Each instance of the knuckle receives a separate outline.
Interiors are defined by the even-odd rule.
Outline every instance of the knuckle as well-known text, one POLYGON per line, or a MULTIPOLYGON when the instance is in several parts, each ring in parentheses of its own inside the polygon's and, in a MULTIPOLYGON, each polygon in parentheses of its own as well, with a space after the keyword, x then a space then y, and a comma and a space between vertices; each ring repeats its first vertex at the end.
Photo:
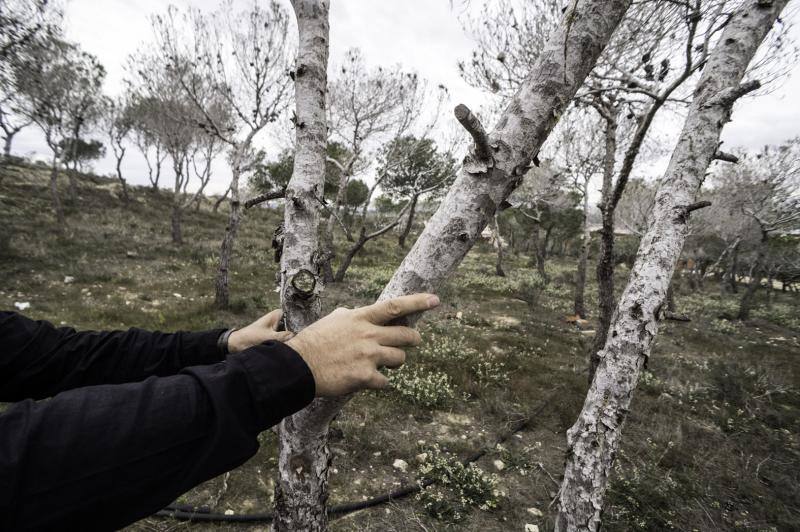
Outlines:
POLYGON ((389 300, 386 304, 386 311, 389 316, 394 317, 399 317, 402 313, 402 309, 400 304, 395 300, 389 300))

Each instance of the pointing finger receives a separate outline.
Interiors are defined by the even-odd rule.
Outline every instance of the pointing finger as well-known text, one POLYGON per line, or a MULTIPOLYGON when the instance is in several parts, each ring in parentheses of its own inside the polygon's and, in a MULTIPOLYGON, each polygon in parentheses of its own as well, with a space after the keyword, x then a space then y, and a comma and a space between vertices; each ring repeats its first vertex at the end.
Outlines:
POLYGON ((381 301, 361 309, 368 320, 375 324, 381 325, 395 319, 406 315, 431 309, 439 305, 439 299, 436 295, 425 293, 419 293, 381 301))

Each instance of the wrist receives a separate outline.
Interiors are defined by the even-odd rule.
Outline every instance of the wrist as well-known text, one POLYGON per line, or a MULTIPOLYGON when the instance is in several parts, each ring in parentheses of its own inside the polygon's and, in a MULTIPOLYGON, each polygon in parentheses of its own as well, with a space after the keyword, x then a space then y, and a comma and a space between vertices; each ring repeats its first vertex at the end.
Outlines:
POLYGON ((219 336, 217 343, 218 348, 219 348, 223 355, 232 354, 238 352, 235 342, 230 341, 237 329, 228 329, 219 336))

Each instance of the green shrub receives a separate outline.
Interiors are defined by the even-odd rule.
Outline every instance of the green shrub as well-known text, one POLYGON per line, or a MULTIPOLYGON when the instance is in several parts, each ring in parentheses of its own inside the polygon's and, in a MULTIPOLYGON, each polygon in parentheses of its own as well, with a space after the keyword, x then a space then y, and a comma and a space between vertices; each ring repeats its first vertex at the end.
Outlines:
POLYGON ((498 477, 484 472, 472 462, 465 466, 454 456, 442 453, 438 446, 426 453, 427 457, 418 469, 418 476, 435 481, 432 485, 423 488, 417 497, 428 514, 437 519, 450 522, 459 522, 465 519, 473 509, 488 511, 496 508, 499 502, 499 494, 497 490, 498 477))
POLYGON ((399 369, 391 372, 389 377, 391 388, 403 399, 416 405, 430 409, 442 405, 455 396, 455 391, 450 378, 446 373, 433 370, 427 370, 419 366, 404 366, 399 369))

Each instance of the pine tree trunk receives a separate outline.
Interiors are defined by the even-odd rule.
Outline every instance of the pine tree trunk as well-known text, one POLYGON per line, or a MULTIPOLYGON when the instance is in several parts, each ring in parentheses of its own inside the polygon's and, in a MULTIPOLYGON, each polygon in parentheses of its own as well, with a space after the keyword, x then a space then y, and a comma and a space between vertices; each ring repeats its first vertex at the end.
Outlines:
POLYGON ((499 226, 497 214, 495 214, 494 219, 494 230, 496 246, 497 247, 496 254, 496 260, 495 267, 497 276, 505 276, 506 274, 504 270, 502 265, 503 261, 503 249, 499 226))
POLYGON ((733 250, 731 255, 731 259, 727 276, 727 280, 730 291, 735 294, 738 293, 738 287, 736 279, 736 275, 738 271, 738 261, 740 244, 738 241, 733 250))
POLYGON ((584 190, 583 205, 583 214, 582 227, 583 231, 580 255, 576 271, 575 280, 574 314, 585 319, 587 315, 584 298, 585 292, 586 272, 590 249, 591 241, 591 234, 589 229, 588 220, 589 207, 588 198, 588 181, 584 190))
POLYGON ((737 319, 744 321, 749 319, 755 297, 756 292, 761 283, 761 274, 766 257, 766 253, 769 236, 767 232, 762 230, 761 238, 758 249, 756 259, 749 271, 749 282, 740 302, 737 319))
POLYGON ((353 259, 364 246, 367 241, 365 230, 362 228, 360 236, 352 246, 348 250, 334 276, 334 281, 338 283, 343 281, 347 271, 351 264, 353 259))
POLYGON ((229 278, 229 269, 235 241, 240 223, 241 209, 239 191, 240 164, 238 156, 234 161, 232 181, 229 189, 231 196, 230 208, 228 222, 221 245, 219 263, 215 281, 215 305, 219 308, 228 308, 230 303, 229 278))
POLYGON ((171 236, 173 244, 178 245, 183 245, 182 232, 182 210, 179 205, 173 204, 171 216, 171 236))
POLYGON ((121 171, 121 163, 124 156, 124 150, 121 156, 117 158, 116 165, 116 171, 117 175, 122 187, 122 193, 124 202, 127 207, 130 203, 130 198, 128 192, 126 180, 124 178, 121 171))
POLYGON ((405 249, 406 244, 406 240, 411 230, 415 214, 415 211, 418 199, 418 195, 413 195, 406 222, 400 235, 398 239, 398 243, 401 249, 405 249))
POLYGON ((740 96, 758 87, 757 83, 740 84, 751 59, 788 0, 749 0, 731 17, 702 73, 694 94, 693 102, 656 199, 651 224, 642 240, 631 275, 612 320, 610 333, 600 356, 600 362, 578 419, 567 434, 567 458, 563 481, 559 495, 559 513, 555 524, 558 531, 599 530, 605 495, 615 456, 619 448, 621 433, 641 371, 650 353, 657 330, 657 316, 664 302, 669 283, 687 235, 687 221, 708 167, 716 152, 722 127, 729 120, 732 106, 740 96))
MULTIPOLYGON (((329 41, 328 0, 291 0, 297 20, 299 35, 298 55, 294 74, 296 111, 298 126, 296 130, 294 169, 285 194, 284 225, 284 245, 281 257, 281 296, 286 328, 295 333, 319 319, 321 310, 320 294, 322 289, 318 262, 320 251, 318 235, 320 219, 318 198, 323 194, 325 173, 327 128, 326 117, 327 70, 329 41)), ((316 399, 309 407, 282 421, 279 433, 278 481, 275 492, 276 504, 273 524, 275 531, 323 531, 327 529, 326 509, 328 470, 331 458, 327 443, 328 424, 337 411, 327 407, 325 399, 316 399)))
POLYGON ((598 285, 598 324, 589 356, 589 369, 588 382, 592 382, 599 360, 598 354, 605 344, 615 305, 614 271, 615 267, 614 254, 614 221, 613 182, 617 145, 617 118, 615 109, 611 109, 605 120, 605 145, 603 177, 600 208, 601 214, 600 246, 596 274, 598 285))
MULTIPOLYGON (((424 291, 436 291, 457 267, 493 216, 500 203, 507 198, 519 183, 522 175, 588 74, 630 4, 630 0, 584 0, 567 8, 564 20, 545 45, 529 77, 511 101, 489 137, 498 141, 494 165, 485 172, 470 174, 463 166, 453 186, 381 294, 381 299, 424 291)), ((315 401, 308 409, 284 421, 282 426, 280 466, 281 476, 276 527, 280 530, 323 530, 326 524, 323 504, 327 497, 327 475, 330 459, 327 443, 328 425, 348 398, 315 401), (289 512, 297 518, 288 519, 289 512)), ((414 318, 402 320, 412 324, 414 318)), ((307 257, 315 250, 308 249, 307 257)), ((299 120, 307 122, 302 115, 299 120)))
POLYGON ((53 156, 50 180, 50 188, 51 196, 54 212, 55 212, 58 224, 57 231, 63 234, 66 227, 66 220, 58 191, 57 179, 58 177, 58 160, 57 156, 53 156))

